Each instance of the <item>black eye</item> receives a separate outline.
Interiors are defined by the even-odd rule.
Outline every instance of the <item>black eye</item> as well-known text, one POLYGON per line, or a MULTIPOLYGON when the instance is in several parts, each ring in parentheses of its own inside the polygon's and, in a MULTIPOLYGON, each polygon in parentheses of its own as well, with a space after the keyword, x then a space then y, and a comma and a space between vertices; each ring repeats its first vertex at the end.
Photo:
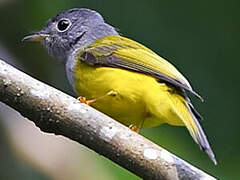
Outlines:
POLYGON ((66 19, 62 19, 58 22, 57 27, 57 29, 62 32, 66 31, 70 26, 71 24, 70 20, 66 19))

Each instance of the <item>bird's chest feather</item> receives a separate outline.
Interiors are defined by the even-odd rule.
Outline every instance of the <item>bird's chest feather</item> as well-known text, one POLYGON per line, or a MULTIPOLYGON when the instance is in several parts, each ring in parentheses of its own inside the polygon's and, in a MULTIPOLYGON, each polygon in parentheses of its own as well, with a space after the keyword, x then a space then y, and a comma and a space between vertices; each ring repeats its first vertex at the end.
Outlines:
POLYGON ((96 67, 90 66, 78 60, 73 69, 73 83, 74 88, 79 96, 83 96, 89 99, 93 99, 98 98, 105 95, 110 91, 114 91, 116 94, 116 96, 108 96, 96 101, 92 106, 127 125, 133 124, 133 121, 137 121, 141 120, 146 113, 145 105, 143 95, 142 83, 141 75, 128 71, 116 68, 102 67, 96 67))

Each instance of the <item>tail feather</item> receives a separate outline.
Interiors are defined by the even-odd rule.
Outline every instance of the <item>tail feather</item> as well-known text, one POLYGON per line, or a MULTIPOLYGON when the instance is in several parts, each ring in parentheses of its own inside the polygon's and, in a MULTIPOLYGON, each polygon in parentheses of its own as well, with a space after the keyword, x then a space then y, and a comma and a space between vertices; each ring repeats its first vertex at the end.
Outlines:
POLYGON ((191 114, 193 121, 194 121, 193 126, 196 126, 193 129, 195 130, 192 133, 190 132, 192 136, 195 141, 199 146, 202 151, 206 152, 209 157, 213 162, 216 166, 217 162, 215 156, 210 146, 206 136, 197 119, 189 104, 187 103, 186 102, 186 106, 191 114))
POLYGON ((187 104, 189 105, 189 106, 191 110, 189 111, 193 113, 193 117, 194 115, 196 119, 197 118, 199 120, 203 120, 203 117, 201 115, 194 107, 191 103, 189 99, 187 104))
POLYGON ((199 118, 200 120, 201 116, 197 112, 189 101, 185 99, 178 97, 175 96, 174 101, 175 107, 178 107, 173 109, 175 110, 175 111, 181 119, 187 128, 195 142, 199 145, 200 149, 206 153, 216 166, 217 162, 215 156, 210 146, 206 136, 203 131, 203 130, 200 125, 197 118, 199 118))

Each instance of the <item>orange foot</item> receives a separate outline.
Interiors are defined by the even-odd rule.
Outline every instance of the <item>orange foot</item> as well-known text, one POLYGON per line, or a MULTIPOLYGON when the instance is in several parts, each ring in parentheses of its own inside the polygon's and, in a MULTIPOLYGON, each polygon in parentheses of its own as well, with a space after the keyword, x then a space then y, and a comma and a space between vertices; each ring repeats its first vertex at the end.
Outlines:
POLYGON ((138 126, 132 124, 129 126, 130 130, 131 130, 137 133, 139 133, 140 129, 136 127, 138 126))
POLYGON ((86 104, 90 106, 94 101, 95 103, 95 100, 88 100, 84 97, 81 96, 76 99, 78 100, 82 103, 86 104))
POLYGON ((90 105, 96 101, 104 98, 108 96, 113 96, 113 97, 117 95, 118 94, 114 91, 112 90, 110 91, 104 95, 96 98, 94 99, 88 100, 84 97, 80 96, 77 98, 80 102, 85 104, 90 105))

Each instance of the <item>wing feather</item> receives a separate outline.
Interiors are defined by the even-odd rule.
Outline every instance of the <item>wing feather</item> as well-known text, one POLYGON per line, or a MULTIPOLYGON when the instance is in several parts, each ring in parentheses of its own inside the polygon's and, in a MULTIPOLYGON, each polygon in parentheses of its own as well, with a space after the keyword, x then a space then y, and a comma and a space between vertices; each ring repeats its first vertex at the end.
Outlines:
POLYGON ((190 92, 203 101, 202 97, 195 92, 192 88, 190 84, 184 76, 171 64, 163 58, 158 55, 146 47, 134 41, 124 37, 117 35, 111 35, 113 36, 108 36, 98 40, 92 44, 84 48, 84 58, 80 57, 86 62, 91 62, 91 64, 104 66, 115 67, 119 67, 130 70, 150 75, 156 78, 160 81, 165 81, 173 85, 181 88, 190 92))

